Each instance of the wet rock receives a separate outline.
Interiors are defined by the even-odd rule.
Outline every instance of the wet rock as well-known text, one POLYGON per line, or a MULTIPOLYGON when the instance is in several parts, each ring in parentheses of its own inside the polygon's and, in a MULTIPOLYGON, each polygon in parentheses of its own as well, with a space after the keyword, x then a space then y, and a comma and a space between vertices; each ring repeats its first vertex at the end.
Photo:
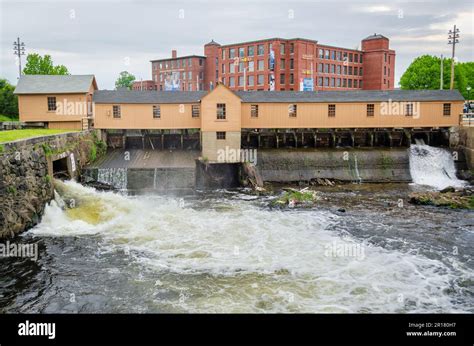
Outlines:
POLYGON ((464 191, 447 192, 442 193, 440 192, 417 192, 409 194, 409 202, 416 205, 430 205, 440 207, 448 207, 454 209, 469 209, 474 210, 474 195, 472 191, 468 192, 464 191))
POLYGON ((331 180, 326 178, 315 178, 317 179, 313 179, 310 181, 310 185, 329 186, 333 186, 335 185, 334 181, 331 180))
POLYGON ((339 212, 344 213, 347 211, 343 208, 340 208, 336 210, 339 212))
POLYGON ((306 208, 315 206, 317 201, 320 199, 316 191, 310 190, 306 187, 306 188, 299 190, 292 188, 284 188, 284 193, 279 197, 271 202, 270 205, 274 207, 287 207, 291 208, 300 207, 306 207, 306 208))
POLYGON ((441 190, 440 189, 440 193, 442 193, 455 192, 455 188, 451 186, 445 188, 441 190))

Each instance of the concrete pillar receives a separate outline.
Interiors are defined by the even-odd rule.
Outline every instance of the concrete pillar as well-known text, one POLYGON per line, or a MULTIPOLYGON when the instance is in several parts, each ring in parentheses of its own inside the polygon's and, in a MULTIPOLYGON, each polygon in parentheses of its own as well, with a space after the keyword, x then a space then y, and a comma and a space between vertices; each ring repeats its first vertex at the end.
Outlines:
POLYGON ((179 131, 181 132, 181 139, 180 137, 181 143, 181 149, 184 149, 184 139, 183 130, 179 131))
POLYGON ((164 150, 164 135, 163 130, 160 130, 161 140, 161 149, 164 150))
POLYGON ((278 130, 275 131, 276 149, 277 148, 279 148, 279 141, 278 130))
POLYGON ((407 140, 408 148, 410 145, 412 140, 412 136, 411 131, 405 131, 405 135, 407 140))

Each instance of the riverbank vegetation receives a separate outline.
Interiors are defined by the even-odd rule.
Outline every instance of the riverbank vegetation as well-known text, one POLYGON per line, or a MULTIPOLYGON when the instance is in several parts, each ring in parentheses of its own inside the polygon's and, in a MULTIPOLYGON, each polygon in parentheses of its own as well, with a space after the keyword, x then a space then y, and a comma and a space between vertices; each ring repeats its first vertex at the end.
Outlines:
POLYGON ((469 190, 464 190, 458 191, 450 190, 447 192, 419 192, 410 194, 410 203, 418 205, 430 205, 440 207, 447 207, 453 209, 467 209, 474 210, 474 194, 469 190))
POLYGON ((0 143, 10 142, 15 140, 24 139, 43 136, 69 132, 77 132, 73 130, 57 129, 20 129, 17 130, 0 131, 0 143))
POLYGON ((304 207, 311 207, 315 205, 315 203, 319 198, 316 192, 307 188, 300 190, 295 189, 291 188, 287 188, 281 196, 271 202, 271 206, 276 207, 297 207, 295 206, 304 207))

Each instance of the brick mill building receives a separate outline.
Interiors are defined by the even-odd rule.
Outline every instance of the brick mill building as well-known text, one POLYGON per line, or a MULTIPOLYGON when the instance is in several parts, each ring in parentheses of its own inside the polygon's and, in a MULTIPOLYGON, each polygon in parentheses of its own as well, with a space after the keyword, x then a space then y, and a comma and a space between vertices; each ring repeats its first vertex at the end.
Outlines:
POLYGON ((320 44, 314 40, 299 38, 288 39, 276 38, 222 45, 212 40, 204 46, 204 56, 194 55, 178 57, 174 49, 171 58, 152 60, 152 80, 134 82, 133 90, 173 90, 188 91, 211 90, 220 82, 234 91, 277 91, 368 90, 389 90, 394 88, 395 58, 395 51, 389 48, 389 39, 378 33, 361 40, 361 49, 352 49, 320 44))

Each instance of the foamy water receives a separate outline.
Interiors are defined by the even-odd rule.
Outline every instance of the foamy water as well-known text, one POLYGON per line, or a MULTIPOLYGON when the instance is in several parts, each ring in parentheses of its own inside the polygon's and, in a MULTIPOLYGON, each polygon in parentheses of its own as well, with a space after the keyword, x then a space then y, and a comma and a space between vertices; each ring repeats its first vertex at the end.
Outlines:
MULTIPOLYGON (((149 273, 161 273, 160 280, 139 284, 146 285, 148 291, 169 290, 180 292, 179 299, 162 299, 155 304, 158 311, 164 307, 173 311, 200 312, 442 312, 465 311, 469 308, 453 304, 452 299, 445 291, 459 275, 438 260, 373 246, 358 239, 341 235, 335 231, 340 217, 328 211, 316 210, 294 211, 275 211, 244 199, 217 199, 200 202, 154 196, 129 197, 108 192, 99 192, 72 182, 66 182, 60 188, 65 204, 72 200, 76 204, 74 209, 62 210, 54 200, 46 209, 42 222, 29 233, 37 237, 97 237, 104 251, 122 256, 127 253, 129 259, 149 273)), ((116 268, 121 272, 127 268, 116 268)))
POLYGON ((465 186, 465 182, 456 178, 456 172, 453 155, 448 150, 441 148, 433 147, 419 143, 421 144, 411 145, 409 150, 410 172, 412 179, 415 184, 433 187, 440 190, 450 186, 455 187, 461 187, 465 186))

